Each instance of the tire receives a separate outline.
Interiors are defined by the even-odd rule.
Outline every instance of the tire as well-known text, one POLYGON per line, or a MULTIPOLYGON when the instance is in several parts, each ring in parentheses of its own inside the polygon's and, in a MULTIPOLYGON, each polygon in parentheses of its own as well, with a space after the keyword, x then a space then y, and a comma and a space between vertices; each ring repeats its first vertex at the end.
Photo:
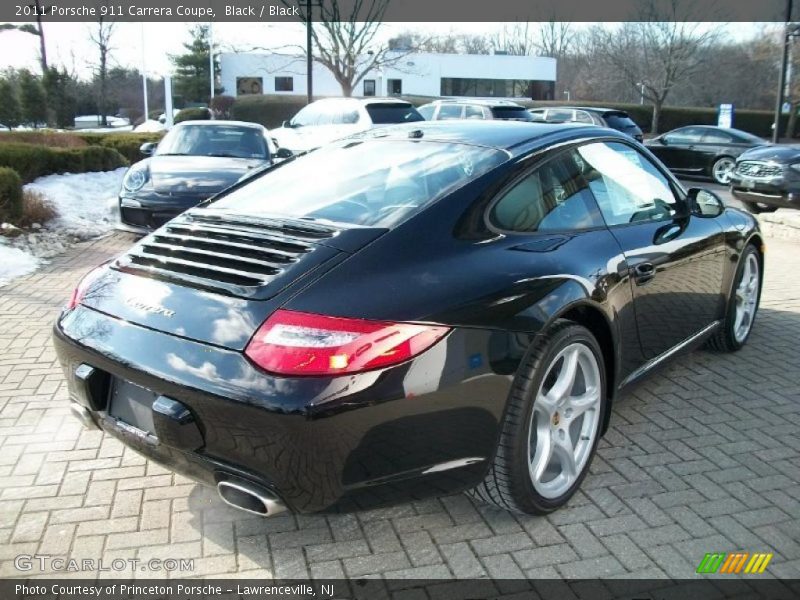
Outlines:
POLYGON ((761 203, 744 203, 749 211, 754 214, 767 213, 771 213, 777 211, 779 207, 766 205, 761 203))
POLYGON ((723 156, 716 159, 712 166, 710 175, 715 182, 721 185, 728 185, 730 181, 730 174, 735 164, 735 160, 731 157, 727 156, 723 156))
POLYGON ((559 320, 537 339, 520 366, 511 389, 496 454, 485 480, 469 493, 474 498, 513 512, 538 515, 550 513, 567 503, 587 474, 596 450, 607 405, 605 371, 602 350, 589 329, 571 321, 559 320), (568 371, 563 371, 574 353, 576 367, 572 387, 565 388, 561 378, 568 379, 568 371), (569 460, 563 462, 568 445, 574 448, 572 469, 568 469, 569 460), (548 398, 558 398, 561 388, 568 395, 560 406, 556 401, 550 404, 548 398), (556 460, 563 472, 552 477, 556 460), (542 465, 541 476, 535 480, 536 467, 542 465), (549 440, 552 454, 548 455, 546 450, 549 440), (547 407, 555 407, 555 412, 547 413, 547 407), (585 410, 582 414, 577 412, 582 405, 585 410), (584 404, 573 402, 584 398, 584 404))
POLYGON ((740 350, 746 343, 752 331, 752 326, 756 317, 760 301, 763 266, 758 251, 753 244, 748 244, 740 258, 730 296, 728 300, 724 319, 722 325, 706 344, 709 349, 721 352, 734 352, 740 350), (749 302, 750 310, 746 330, 740 329, 739 312, 742 306, 742 302, 749 302), (757 268, 756 280, 743 289, 743 281, 752 271, 754 264, 757 268), (745 290, 753 296, 745 297, 745 290))

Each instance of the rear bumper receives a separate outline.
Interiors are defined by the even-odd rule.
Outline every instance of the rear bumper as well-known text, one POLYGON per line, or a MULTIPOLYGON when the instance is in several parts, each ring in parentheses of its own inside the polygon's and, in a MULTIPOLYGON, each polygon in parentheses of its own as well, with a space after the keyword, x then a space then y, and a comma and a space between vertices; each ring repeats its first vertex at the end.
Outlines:
POLYGON ((348 510, 458 492, 480 483, 494 453, 511 377, 493 372, 488 355, 480 362, 475 357, 488 349, 491 332, 457 329, 433 348, 403 365, 350 377, 328 378, 279 378, 259 371, 239 352, 210 346, 127 323, 82 306, 61 316, 54 329, 54 344, 68 381, 71 401, 81 405, 76 410, 110 434, 151 459, 208 485, 232 476, 266 487, 294 511, 348 510), (108 397, 111 378, 130 381, 189 409, 193 426, 155 425, 155 433, 149 436, 109 414, 108 397), (97 375, 89 385, 80 377, 82 365, 97 375))

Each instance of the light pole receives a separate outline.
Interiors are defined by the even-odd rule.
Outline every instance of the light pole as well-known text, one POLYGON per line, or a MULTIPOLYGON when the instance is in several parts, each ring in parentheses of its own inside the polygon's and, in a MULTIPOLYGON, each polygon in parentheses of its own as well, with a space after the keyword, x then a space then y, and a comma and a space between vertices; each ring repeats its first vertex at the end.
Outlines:
POLYGON ((141 68, 143 91, 144 120, 147 121, 149 117, 148 94, 145 55, 145 39, 144 22, 141 25, 141 68))
POLYGON ((307 103, 311 103, 313 99, 313 77, 312 72, 313 68, 312 39, 312 0, 306 0, 306 11, 307 15, 306 28, 306 41, 307 63, 307 103))
POLYGON ((566 95, 567 102, 570 102, 570 91, 568 90, 566 90, 562 93, 565 95, 566 95))
POLYGON ((210 99, 213 100, 215 93, 215 72, 213 38, 213 23, 209 21, 209 57, 210 79, 210 99))
POLYGON ((797 27, 792 31, 790 25, 792 13, 793 0, 786 0, 786 7, 782 57, 776 101, 772 138, 772 143, 777 143, 780 137, 780 119, 784 98, 784 90, 786 83, 786 76, 789 48, 791 37, 797 33, 797 27))
POLYGON ((637 82, 637 86, 639 86, 640 90, 640 105, 644 105, 644 93, 645 83, 643 82, 637 82))

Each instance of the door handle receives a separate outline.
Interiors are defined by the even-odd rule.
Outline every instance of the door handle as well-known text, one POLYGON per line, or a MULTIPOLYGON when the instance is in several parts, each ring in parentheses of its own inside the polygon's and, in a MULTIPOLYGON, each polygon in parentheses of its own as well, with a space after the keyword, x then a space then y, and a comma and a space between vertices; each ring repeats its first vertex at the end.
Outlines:
POLYGON ((656 268, 652 263, 646 262, 637 264, 634 268, 634 277, 637 285, 642 285, 648 282, 654 278, 656 274, 656 268))

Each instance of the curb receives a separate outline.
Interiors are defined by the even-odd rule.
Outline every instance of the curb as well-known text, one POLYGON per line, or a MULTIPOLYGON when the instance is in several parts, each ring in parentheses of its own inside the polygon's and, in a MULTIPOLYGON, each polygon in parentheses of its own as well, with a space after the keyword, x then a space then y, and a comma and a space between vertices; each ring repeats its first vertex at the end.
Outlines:
POLYGON ((765 236, 800 241, 800 211, 788 209, 782 209, 772 213, 762 213, 757 216, 758 221, 765 236))

